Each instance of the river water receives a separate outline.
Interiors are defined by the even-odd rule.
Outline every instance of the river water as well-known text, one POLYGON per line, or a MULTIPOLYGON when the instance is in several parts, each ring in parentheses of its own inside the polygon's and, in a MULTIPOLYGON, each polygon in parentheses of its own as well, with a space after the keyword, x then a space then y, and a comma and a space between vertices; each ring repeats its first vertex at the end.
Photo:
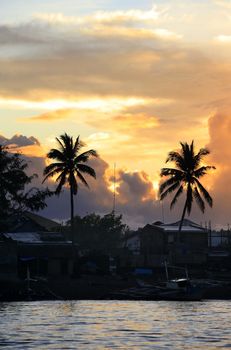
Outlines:
POLYGON ((231 348, 231 301, 174 302, 158 301, 45 301, 39 302, 22 302, 0 303, 0 346, 4 349, 57 349, 84 349, 88 350, 95 349, 205 349, 220 349, 231 348))

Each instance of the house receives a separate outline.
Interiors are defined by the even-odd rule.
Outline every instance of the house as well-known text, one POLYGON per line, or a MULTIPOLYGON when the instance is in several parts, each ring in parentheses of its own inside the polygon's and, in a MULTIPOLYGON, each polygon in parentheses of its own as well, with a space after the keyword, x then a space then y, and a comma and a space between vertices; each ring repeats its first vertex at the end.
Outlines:
POLYGON ((17 280, 17 246, 14 244, 6 244, 4 237, 1 234, 0 239, 0 281, 3 282, 9 282, 17 280))
POLYGON ((78 254, 77 247, 72 245, 72 242, 67 239, 61 229, 61 225, 54 221, 33 213, 27 212, 23 212, 20 216, 16 216, 11 219, 11 230, 1 234, 0 247, 1 256, 0 259, 0 278, 4 279, 6 275, 6 271, 11 271, 12 278, 16 278, 25 279, 29 270, 30 276, 40 276, 52 278, 53 277, 68 276, 72 275, 74 267, 74 262, 78 254))
POLYGON ((220 271, 224 269, 229 270, 231 269, 231 234, 230 229, 228 226, 228 230, 221 229, 220 231, 210 231, 209 236, 209 244, 208 261, 208 265, 209 269, 220 270, 220 271))
POLYGON ((171 263, 176 264, 201 265, 205 264, 207 260, 208 246, 208 232, 207 228, 205 228, 187 219, 184 219, 181 231, 179 234, 179 230, 180 220, 174 223, 168 224, 156 224, 152 225, 154 231, 162 231, 165 237, 165 250, 167 246, 168 259, 171 263))
POLYGON ((13 250, 17 261, 17 273, 19 278, 24 279, 27 277, 28 271, 32 277, 39 276, 52 278, 59 277, 65 277, 70 276, 73 272, 73 266, 74 260, 77 255, 77 249, 73 250, 72 242, 66 240, 62 232, 11 232, 2 234, 2 239, 4 241, 6 249, 10 249, 13 250))
POLYGON ((124 237, 124 242, 123 246, 133 253, 135 255, 139 255, 140 253, 140 232, 138 231, 134 231, 124 237))
POLYGON ((10 231, 13 232, 34 232, 41 231, 46 232, 53 231, 60 231, 62 226, 58 223, 54 221, 39 215, 31 212, 25 211, 20 216, 18 215, 14 216, 11 221, 11 226, 10 231))
POLYGON ((180 221, 168 224, 165 224, 159 221, 152 224, 148 224, 134 233, 131 238, 127 240, 126 245, 127 249, 137 256, 136 261, 147 267, 161 267, 166 259, 169 263, 176 264, 202 265, 207 262, 208 242, 208 231, 201 226, 187 219, 184 219, 181 232, 179 234, 179 229, 180 221))

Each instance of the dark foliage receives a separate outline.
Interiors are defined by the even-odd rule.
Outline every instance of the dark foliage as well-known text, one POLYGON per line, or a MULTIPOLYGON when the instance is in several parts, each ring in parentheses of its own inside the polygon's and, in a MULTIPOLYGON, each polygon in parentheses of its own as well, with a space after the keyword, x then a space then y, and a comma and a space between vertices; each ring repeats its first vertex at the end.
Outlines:
MULTIPOLYGON (((88 251, 96 251, 107 254, 114 253, 117 249, 121 247, 122 239, 129 230, 128 226, 122 223, 122 215, 115 215, 112 211, 112 213, 102 216, 98 215, 94 213, 87 215, 82 218, 76 215, 74 219, 75 223, 75 228, 78 232, 77 239, 80 249, 88 251)), ((67 223, 70 225, 70 222, 67 223)))
POLYGON ((0 232, 9 228, 11 217, 21 213, 26 210, 37 211, 46 207, 45 199, 53 193, 47 189, 41 190, 35 187, 29 188, 30 184, 37 175, 35 174, 29 176, 26 172, 28 165, 21 155, 9 152, 6 148, 0 145, 0 220, 0 232))

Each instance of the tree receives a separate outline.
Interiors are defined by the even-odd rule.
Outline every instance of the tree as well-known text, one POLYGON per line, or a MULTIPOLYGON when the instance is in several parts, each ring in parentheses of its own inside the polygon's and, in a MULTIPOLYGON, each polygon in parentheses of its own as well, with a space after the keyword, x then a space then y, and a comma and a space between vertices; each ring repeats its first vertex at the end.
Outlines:
POLYGON ((55 160, 55 162, 47 166, 44 170, 44 178, 43 182, 47 180, 48 178, 56 176, 56 181, 58 185, 55 192, 58 196, 59 195, 64 185, 68 185, 70 189, 71 226, 72 236, 72 241, 74 244, 74 195, 77 195, 79 186, 78 183, 79 181, 87 187, 89 187, 87 182, 83 175, 86 174, 96 179, 96 174, 93 168, 86 164, 91 157, 97 157, 98 155, 95 150, 91 149, 80 154, 79 152, 85 144, 80 140, 79 135, 74 142, 73 138, 65 133, 60 136, 56 138, 58 145, 58 149, 51 149, 47 155, 49 159, 55 160))
MULTIPOLYGON (((81 249, 91 252, 96 251, 105 254, 113 254, 120 248, 122 244, 122 240, 129 231, 128 226, 122 223, 122 215, 117 215, 112 212, 103 216, 93 213, 87 215, 83 217, 77 216, 74 217, 75 225, 79 232, 78 239, 78 243, 81 249)), ((70 222, 67 222, 67 225, 70 225, 70 222)))
POLYGON ((0 207, 0 230, 3 231, 8 229, 14 215, 20 214, 26 210, 37 211, 46 207, 45 198, 51 196, 52 192, 47 189, 41 190, 35 187, 29 187, 34 178, 37 177, 37 173, 30 176, 27 175, 26 171, 28 167, 28 163, 24 160, 20 154, 8 152, 7 148, 1 145, 0 146, 0 207))
POLYGON ((160 194, 160 198, 162 201, 165 197, 173 192, 176 192, 171 202, 170 206, 171 210, 176 203, 178 199, 185 190, 186 194, 186 197, 184 206, 179 227, 179 232, 181 231, 184 218, 187 210, 188 215, 190 214, 194 198, 203 214, 205 210, 205 202, 207 202, 210 207, 212 207, 213 201, 210 195, 199 180, 211 169, 215 169, 215 166, 208 166, 200 165, 204 157, 209 154, 209 150, 205 148, 201 148, 198 153, 195 153, 194 147, 194 143, 192 140, 191 145, 180 142, 181 148, 179 152, 173 151, 169 153, 166 162, 175 162, 175 168, 161 168, 161 177, 165 176, 169 177, 160 186, 159 190, 160 194))

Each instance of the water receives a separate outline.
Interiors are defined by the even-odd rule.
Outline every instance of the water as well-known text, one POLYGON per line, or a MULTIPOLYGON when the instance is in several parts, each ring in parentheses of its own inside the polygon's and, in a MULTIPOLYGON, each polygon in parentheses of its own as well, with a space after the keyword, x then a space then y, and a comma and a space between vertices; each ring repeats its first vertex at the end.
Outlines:
POLYGON ((218 349, 231 348, 231 301, 178 302, 154 301, 48 301, 44 302, 26 302, 0 303, 0 347, 7 349, 57 349, 84 349, 88 350, 95 349, 191 349, 218 349))

